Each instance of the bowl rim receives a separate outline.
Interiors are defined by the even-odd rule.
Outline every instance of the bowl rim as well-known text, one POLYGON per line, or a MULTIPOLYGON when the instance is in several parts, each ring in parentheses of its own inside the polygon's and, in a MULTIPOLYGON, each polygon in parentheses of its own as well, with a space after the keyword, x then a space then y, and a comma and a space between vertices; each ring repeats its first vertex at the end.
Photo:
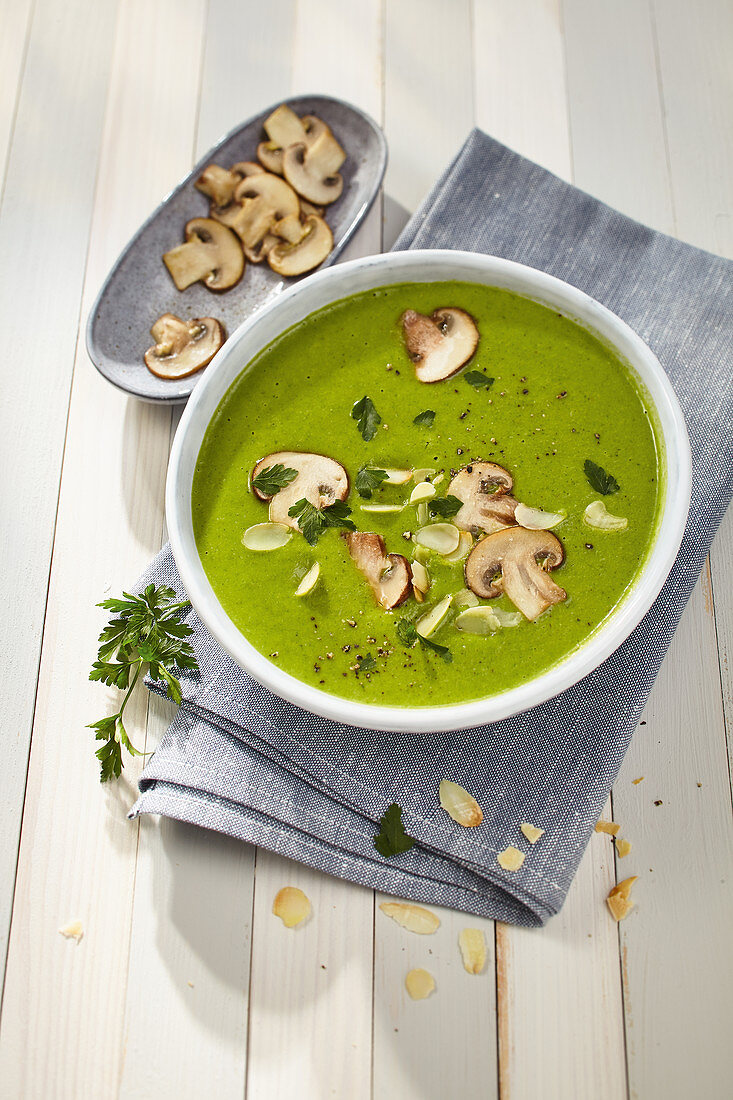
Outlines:
POLYGON ((625 322, 583 291, 547 273, 507 259, 472 252, 434 249, 394 252, 352 260, 318 272, 292 286, 241 324, 209 365, 183 412, 171 449, 166 487, 166 517, 172 551, 184 588, 201 621, 237 665, 275 694, 310 712, 343 725, 401 732, 436 732, 475 727, 505 719, 553 698, 585 677, 608 658, 640 622, 657 597, 677 556, 686 524, 691 490, 691 454, 684 416, 668 377, 653 352, 625 322), (642 566, 617 605, 587 639, 536 678, 494 695, 450 705, 397 707, 358 702, 322 691, 285 672, 254 648, 224 611, 205 573, 194 541, 191 514, 191 487, 194 467, 205 432, 224 394, 255 355, 277 335, 324 306, 361 291, 402 282, 434 282, 457 279, 508 289, 542 304, 560 308, 565 315, 612 345, 631 371, 652 406, 665 476, 658 521, 642 566))

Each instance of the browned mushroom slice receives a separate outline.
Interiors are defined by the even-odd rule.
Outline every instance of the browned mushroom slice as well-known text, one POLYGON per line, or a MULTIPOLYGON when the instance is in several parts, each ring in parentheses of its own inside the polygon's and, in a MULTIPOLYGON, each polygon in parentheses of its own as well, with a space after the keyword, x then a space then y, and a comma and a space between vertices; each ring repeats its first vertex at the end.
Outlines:
POLYGON ((264 122, 263 125, 269 139, 274 145, 283 149, 292 144, 304 141, 306 137, 306 128, 303 122, 295 112, 286 104, 282 104, 272 112, 264 122))
POLYGON ((330 253, 333 247, 333 236, 329 227, 324 220, 315 216, 308 216, 303 227, 303 235, 297 243, 291 244, 286 241, 280 242, 269 251, 267 259, 272 269, 282 276, 295 276, 311 270, 320 264, 330 253))
POLYGON ((257 156, 263 166, 269 171, 281 176, 283 175, 283 149, 292 144, 303 143, 309 146, 327 129, 326 124, 315 116, 305 116, 302 120, 286 105, 282 105, 266 121, 264 125, 270 140, 260 143, 257 148, 257 156))
POLYGON ((235 191, 233 210, 212 211, 212 215, 231 227, 241 239, 245 247, 252 248, 268 233, 275 222, 285 217, 299 215, 299 201, 297 195, 285 181, 270 173, 263 173, 243 179, 235 191))
POLYGON ((481 539, 470 553, 465 566, 465 576, 468 587, 480 598, 494 598, 503 592, 528 620, 535 621, 549 606, 567 599, 567 593, 551 579, 547 571, 560 565, 565 558, 562 543, 549 531, 531 531, 515 525, 481 539))
POLYGON ((271 141, 259 143, 257 147, 257 155, 260 162, 268 172, 282 176, 283 172, 283 149, 271 141))
POLYGON ((223 207, 231 202, 237 185, 241 182, 242 176, 235 168, 228 170, 216 164, 209 164, 195 183, 195 187, 210 198, 215 207, 223 207))
POLYGON ((180 291, 200 280, 210 289, 217 291, 227 290, 238 282, 244 270, 244 258, 241 247, 235 235, 225 226, 210 218, 196 218, 187 223, 185 229, 186 242, 164 254, 163 260, 177 287, 180 291))
POLYGON ((220 322, 210 317, 192 319, 186 322, 171 313, 165 313, 153 325, 150 331, 156 344, 145 352, 144 361, 152 373, 159 377, 167 379, 178 379, 191 375, 208 364, 225 341, 225 332, 220 322))
POLYGON ((362 572, 373 591, 379 605, 387 610, 397 607, 407 599, 412 590, 410 565, 404 556, 395 554, 387 554, 384 540, 379 534, 364 532, 350 532, 345 537, 349 552, 357 567, 362 572))
POLYGON ((474 353, 478 344, 479 334, 474 318, 464 311, 456 308, 437 309, 430 318, 413 310, 406 310, 401 319, 407 351, 414 364, 417 378, 420 382, 433 383, 451 377, 465 365, 474 353))
POLYGON ((323 130, 310 145, 306 140, 284 148, 283 163, 283 172, 286 179, 298 194, 308 201, 317 205, 328 205, 340 197, 343 187, 343 179, 338 171, 345 159, 344 151, 328 127, 323 124, 323 130))
POLYGON ((315 215, 319 217, 322 217, 324 213, 324 208, 313 204, 301 198, 300 203, 301 216, 304 218, 310 215, 315 215))
POLYGON ((514 513, 518 502, 509 493, 513 485, 513 479, 509 472, 497 464, 484 462, 475 462, 461 469, 451 480, 447 493, 463 501, 463 506, 451 521, 461 529, 477 533, 481 531, 492 533, 515 523, 514 513))
POLYGON ((251 161, 242 161, 235 164, 231 167, 231 172, 238 175, 239 179, 246 177, 263 174, 264 168, 258 163, 251 161))
POLYGON ((267 257, 274 246, 281 243, 281 238, 269 232, 253 247, 244 246, 244 253, 247 260, 255 264, 263 262, 267 257))
POLYGON ((313 453, 285 451, 273 453, 260 460, 254 467, 251 477, 252 482, 264 469, 280 464, 287 469, 297 470, 297 477, 271 497, 258 491, 253 484, 253 492, 259 499, 270 502, 270 521, 283 524, 299 531, 299 522, 288 514, 289 509, 298 501, 304 498, 317 508, 322 509, 347 498, 349 490, 349 480, 345 469, 337 462, 326 456, 313 453))

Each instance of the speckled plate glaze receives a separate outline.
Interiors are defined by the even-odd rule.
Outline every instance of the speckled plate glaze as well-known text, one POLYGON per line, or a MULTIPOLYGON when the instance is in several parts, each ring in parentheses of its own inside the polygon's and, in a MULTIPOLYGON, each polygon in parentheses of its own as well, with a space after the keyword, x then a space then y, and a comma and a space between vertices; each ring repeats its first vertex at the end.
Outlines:
MULTIPOLYGON (((125 248, 105 282, 92 309, 87 326, 87 348, 92 361, 103 376, 119 388, 143 400, 167 403, 184 403, 206 370, 176 381, 156 378, 145 366, 142 355, 151 344, 150 327, 159 316, 168 311, 185 319, 211 315, 222 321, 229 335, 260 307, 276 298, 285 287, 308 276, 286 279, 276 274, 267 263, 247 264, 241 281, 229 291, 215 294, 199 283, 178 292, 161 259, 163 253, 183 242, 186 221, 209 214, 209 201, 193 184, 207 164, 215 162, 227 167, 241 160, 256 160, 256 146, 264 137, 263 122, 278 104, 273 105, 229 133, 201 159, 187 177, 166 197, 125 248)), ((387 145, 382 131, 366 114, 341 100, 309 94, 284 101, 299 115, 315 114, 330 126, 348 156, 341 170, 345 183, 341 197, 326 209, 325 217, 334 234, 334 249, 317 271, 333 263, 361 223, 379 191, 387 163, 387 145)))

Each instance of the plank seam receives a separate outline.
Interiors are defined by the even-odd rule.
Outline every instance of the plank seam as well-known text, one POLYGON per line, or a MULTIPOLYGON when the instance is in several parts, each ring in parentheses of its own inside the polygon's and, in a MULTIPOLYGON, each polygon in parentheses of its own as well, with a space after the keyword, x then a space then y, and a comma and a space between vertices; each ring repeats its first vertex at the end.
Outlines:
POLYGON ((35 18, 37 0, 32 0, 29 10, 26 31, 23 45, 22 56, 10 128, 8 136, 8 143, 6 159, 3 167, 2 184, 0 188, 0 208, 2 207, 7 177, 12 151, 19 108, 23 87, 25 75, 26 64, 33 25, 35 18))

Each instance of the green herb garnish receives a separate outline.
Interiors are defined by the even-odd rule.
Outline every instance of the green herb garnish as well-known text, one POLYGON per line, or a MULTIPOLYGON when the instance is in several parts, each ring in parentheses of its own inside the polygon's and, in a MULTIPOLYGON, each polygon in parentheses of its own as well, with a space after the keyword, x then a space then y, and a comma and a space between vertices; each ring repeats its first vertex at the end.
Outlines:
POLYGON ((463 375, 464 380, 470 385, 477 389, 489 389, 493 384, 495 379, 479 371, 473 370, 463 375))
POLYGON ((365 396, 355 403, 352 409, 351 415, 357 422, 357 426, 365 441, 373 440, 382 419, 369 396, 365 396))
POLYGON ((431 427, 435 421, 436 411, 428 409, 420 413, 414 418, 413 422, 415 425, 431 427))
POLYGON ((374 845, 378 852, 386 858, 403 853, 411 849, 416 841, 406 833, 402 820, 402 810, 398 804, 392 803, 380 820, 380 831, 374 838, 374 845))
POLYGON ((355 479, 355 486, 360 496, 365 499, 371 499, 373 490, 378 489, 381 484, 388 478, 387 472, 383 470, 364 466, 358 472, 355 479))
POLYGON ((428 502, 428 507, 430 512, 443 518, 450 518, 456 515, 463 506, 463 501, 452 495, 448 495, 444 498, 434 498, 428 502))
POLYGON ((193 633, 192 628, 178 618, 178 612, 191 606, 188 600, 177 601, 175 591, 167 586, 156 586, 151 583, 137 596, 124 592, 124 599, 107 599, 96 605, 112 612, 114 616, 100 634, 98 658, 94 663, 89 678, 126 692, 118 713, 88 725, 97 731, 95 739, 105 742, 95 751, 101 766, 100 779, 104 782, 120 775, 123 766, 122 747, 134 756, 144 755, 133 746, 124 727, 123 712, 141 674, 148 670, 153 679, 162 679, 166 682, 167 695, 179 705, 182 698, 180 682, 173 673, 173 669, 195 670, 198 665, 188 638, 193 633))
POLYGON ((357 673, 373 671, 377 667, 377 663, 371 654, 367 654, 366 656, 357 658, 357 673))
POLYGON ((591 486, 603 495, 609 495, 618 491, 620 487, 615 478, 609 474, 601 467, 589 459, 584 462, 584 472, 591 486))
POLYGON ((449 648, 438 644, 424 637, 417 631, 414 623, 404 618, 398 621, 396 630, 399 640, 407 647, 413 647, 416 641, 426 648, 430 649, 437 654, 447 663, 452 663, 452 654, 449 648))
POLYGON ((328 528, 345 528, 352 531, 356 530, 355 524, 348 517, 351 513, 351 509, 342 501, 336 501, 332 504, 321 509, 317 508, 303 497, 288 510, 288 515, 297 519, 302 534, 310 545, 315 545, 323 531, 328 528))
POLYGON ((262 496, 271 497, 298 477, 298 471, 279 463, 271 467, 264 468, 252 481, 252 485, 262 496))

